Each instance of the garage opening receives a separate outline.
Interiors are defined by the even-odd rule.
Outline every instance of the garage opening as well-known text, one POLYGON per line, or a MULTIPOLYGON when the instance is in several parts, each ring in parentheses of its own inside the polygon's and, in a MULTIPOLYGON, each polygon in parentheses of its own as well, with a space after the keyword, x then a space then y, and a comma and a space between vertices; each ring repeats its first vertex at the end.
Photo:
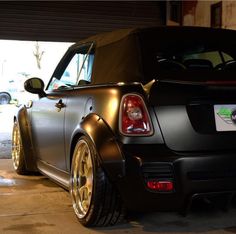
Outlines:
POLYGON ((1 40, 0 41, 0 117, 0 158, 11 158, 11 136, 14 114, 19 106, 26 104, 30 100, 34 100, 38 98, 38 96, 27 92, 24 89, 24 82, 31 77, 39 77, 47 84, 57 64, 67 49, 72 43, 59 42, 31 41, 1 40))
POLYGON ((35 41, 40 41, 75 42, 95 34, 111 31, 116 29, 127 28, 165 25, 166 19, 166 1, 123 1, 111 2, 107 1, 99 2, 94 1, 90 2, 82 1, 17 1, 2 1, 0 4, 0 28, 1 34, 0 39, 0 91, 4 92, 0 98, 4 104, 0 105, 0 158, 9 155, 9 145, 10 143, 9 134, 11 127, 4 121, 12 119, 9 113, 14 112, 15 106, 29 98, 27 93, 23 95, 22 83, 29 77, 36 76, 41 78, 46 82, 57 62, 60 56, 59 51, 63 50, 69 46, 64 44, 40 42, 36 43, 35 41), (3 41, 8 39, 13 40, 25 40, 23 41, 3 41), (7 130, 7 142, 5 139, 5 133, 7 130), (46 69, 44 64, 51 65, 46 69), (51 53, 51 59, 46 57, 51 53), (36 67, 41 65, 41 70, 36 67), (3 57, 4 53, 8 57, 3 57))

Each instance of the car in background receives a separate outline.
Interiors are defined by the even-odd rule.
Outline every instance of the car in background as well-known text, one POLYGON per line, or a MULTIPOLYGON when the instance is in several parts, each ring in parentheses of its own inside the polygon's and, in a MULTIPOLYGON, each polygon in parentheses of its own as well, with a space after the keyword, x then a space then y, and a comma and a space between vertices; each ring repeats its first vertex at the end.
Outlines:
POLYGON ((7 104, 14 104, 18 106, 23 105, 21 104, 26 104, 29 99, 33 100, 38 99, 37 96, 25 91, 24 86, 24 82, 29 78, 29 74, 27 74, 23 72, 20 72, 16 74, 10 79, 5 78, 5 80, 1 79, 0 84, 0 105, 7 104))
POLYGON ((236 45, 236 32, 232 30, 191 27, 157 27, 155 28, 131 29, 120 30, 91 37, 71 46, 61 60, 46 87, 40 78, 31 78, 25 82, 25 88, 28 92, 39 95, 39 100, 32 101, 21 107, 14 119, 12 146, 13 165, 17 173, 24 174, 39 171, 70 191, 74 211, 80 222, 86 226, 101 226, 112 225, 124 219, 126 210, 150 211, 155 210, 163 211, 168 210, 187 211, 193 200, 199 198, 224 197, 227 202, 236 191, 236 146, 235 142, 236 132, 236 45))
POLYGON ((12 101, 16 101, 15 98, 15 94, 17 91, 17 87, 13 79, 8 79, 4 77, 1 77, 0 82, 0 105, 8 104, 12 101))
POLYGON ((11 95, 7 92, 3 91, 5 92, 0 92, 0 105, 7 104, 9 104, 11 100, 11 95))

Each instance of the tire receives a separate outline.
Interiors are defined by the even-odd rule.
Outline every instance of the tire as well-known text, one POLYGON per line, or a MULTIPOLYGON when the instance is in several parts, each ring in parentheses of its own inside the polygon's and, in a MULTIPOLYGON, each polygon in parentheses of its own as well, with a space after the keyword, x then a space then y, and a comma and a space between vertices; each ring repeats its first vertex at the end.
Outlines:
POLYGON ((12 141, 12 154, 13 166, 18 175, 24 175, 28 174, 28 171, 26 170, 25 157, 23 151, 22 141, 18 124, 16 121, 13 126, 12 141))
POLYGON ((0 92, 0 105, 7 104, 9 104, 11 100, 11 95, 9 93, 5 92, 0 92))
POLYGON ((116 189, 109 181, 100 164, 98 160, 96 151, 94 146, 90 139, 84 136, 79 139, 77 143, 74 151, 71 169, 70 188, 70 194, 71 194, 74 211, 78 219, 81 224, 87 227, 98 226, 106 226, 113 225, 122 221, 123 221, 125 211, 120 195, 116 189))

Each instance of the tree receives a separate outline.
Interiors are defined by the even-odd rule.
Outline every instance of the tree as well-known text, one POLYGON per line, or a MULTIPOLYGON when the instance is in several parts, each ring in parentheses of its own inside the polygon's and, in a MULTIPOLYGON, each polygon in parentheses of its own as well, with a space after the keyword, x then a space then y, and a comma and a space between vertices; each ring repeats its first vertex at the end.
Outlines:
POLYGON ((40 46, 38 42, 36 42, 35 47, 35 52, 33 52, 34 55, 36 59, 38 69, 41 69, 41 63, 42 57, 44 53, 44 51, 40 51, 40 46))

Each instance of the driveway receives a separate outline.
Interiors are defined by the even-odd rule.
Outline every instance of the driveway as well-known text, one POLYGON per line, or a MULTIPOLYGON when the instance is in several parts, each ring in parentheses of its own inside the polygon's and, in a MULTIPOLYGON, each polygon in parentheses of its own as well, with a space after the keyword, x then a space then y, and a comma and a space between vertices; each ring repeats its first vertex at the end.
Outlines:
POLYGON ((0 105, 0 158, 10 158, 11 156, 11 136, 13 121, 13 117, 16 110, 16 107, 13 105, 0 105))

